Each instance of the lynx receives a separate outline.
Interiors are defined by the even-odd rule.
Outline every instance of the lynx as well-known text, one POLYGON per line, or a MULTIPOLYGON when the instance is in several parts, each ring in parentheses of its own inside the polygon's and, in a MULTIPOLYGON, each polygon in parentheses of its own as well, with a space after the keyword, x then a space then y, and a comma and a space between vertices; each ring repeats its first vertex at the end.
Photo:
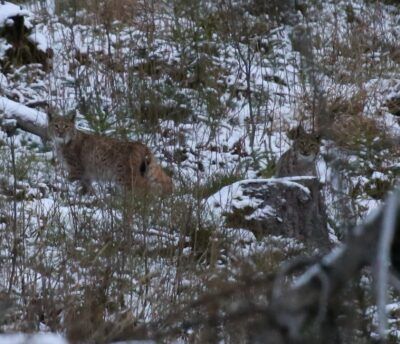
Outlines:
POLYGON ((292 147, 282 155, 277 164, 276 177, 299 176, 316 176, 317 174, 315 162, 317 155, 319 151, 320 139, 319 135, 315 134, 309 134, 304 130, 302 126, 296 128, 289 131, 288 137, 294 141, 292 147))
POLYGON ((80 181, 83 193, 90 191, 92 182, 116 182, 123 190, 143 189, 141 190, 157 189, 165 193, 170 193, 173 187, 171 178, 164 172, 147 146, 139 142, 129 142, 83 132, 75 128, 75 115, 63 116, 48 113, 48 135, 55 146, 58 159, 63 162, 68 171, 70 181, 80 181))

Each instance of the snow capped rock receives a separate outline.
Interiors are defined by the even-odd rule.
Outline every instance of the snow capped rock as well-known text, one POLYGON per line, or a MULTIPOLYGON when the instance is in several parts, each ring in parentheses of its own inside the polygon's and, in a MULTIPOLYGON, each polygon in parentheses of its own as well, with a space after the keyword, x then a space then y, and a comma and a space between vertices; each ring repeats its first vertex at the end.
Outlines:
POLYGON ((0 27, 7 25, 7 21, 12 17, 18 16, 22 16, 25 17, 25 23, 26 27, 31 29, 32 25, 27 17, 31 16, 31 12, 27 10, 23 9, 24 8, 20 5, 16 5, 12 3, 5 1, 4 4, 0 3, 0 27))
POLYGON ((244 180, 225 187, 215 194, 209 197, 206 202, 212 214, 226 223, 228 227, 248 228, 257 236, 261 237, 265 235, 277 235, 290 236, 318 242, 318 247, 329 246, 326 220, 326 216, 319 193, 319 181, 314 177, 288 177, 284 178, 244 180))

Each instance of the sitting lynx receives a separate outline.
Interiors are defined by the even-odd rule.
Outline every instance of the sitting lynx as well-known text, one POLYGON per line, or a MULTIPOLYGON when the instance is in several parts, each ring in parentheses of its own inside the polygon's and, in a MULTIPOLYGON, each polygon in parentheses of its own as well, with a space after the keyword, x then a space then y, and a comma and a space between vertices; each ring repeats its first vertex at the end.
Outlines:
POLYGON ((277 164, 276 177, 299 176, 316 176, 317 174, 315 163, 316 157, 319 151, 320 137, 316 134, 309 134, 304 130, 302 126, 296 128, 289 131, 288 138, 294 140, 292 147, 282 155, 277 164))
POLYGON ((56 153, 58 157, 66 166, 69 173, 69 180, 73 181, 78 180, 82 183, 82 192, 87 192, 91 187, 91 181, 108 181, 115 182, 125 190, 131 190, 135 188, 140 188, 145 190, 149 188, 159 188, 165 193, 170 193, 172 189, 172 180, 162 169, 148 147, 139 142, 126 142, 111 138, 83 132, 75 128, 75 116, 61 116, 48 113, 48 134, 56 148, 56 153))

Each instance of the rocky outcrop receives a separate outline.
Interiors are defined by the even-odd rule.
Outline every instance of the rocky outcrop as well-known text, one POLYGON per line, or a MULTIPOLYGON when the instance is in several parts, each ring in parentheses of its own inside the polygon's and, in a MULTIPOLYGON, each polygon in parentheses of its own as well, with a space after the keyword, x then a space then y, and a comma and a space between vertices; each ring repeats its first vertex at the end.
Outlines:
POLYGON ((33 63, 40 63, 45 71, 51 67, 50 59, 53 55, 52 49, 48 47, 46 38, 41 33, 37 32, 34 26, 30 20, 31 13, 20 6, 8 2, 0 1, 0 40, 4 40, 7 42, 5 51, 0 51, 0 67, 3 72, 8 70, 11 65, 18 66, 33 63))
POLYGON ((271 179, 257 179, 240 181, 222 189, 207 200, 208 205, 213 209, 213 213, 221 215, 224 219, 226 226, 234 228, 245 228, 251 230, 258 238, 267 235, 281 235, 297 238, 314 247, 328 248, 330 244, 327 228, 327 220, 324 201, 320 193, 320 183, 317 177, 291 177, 271 179))

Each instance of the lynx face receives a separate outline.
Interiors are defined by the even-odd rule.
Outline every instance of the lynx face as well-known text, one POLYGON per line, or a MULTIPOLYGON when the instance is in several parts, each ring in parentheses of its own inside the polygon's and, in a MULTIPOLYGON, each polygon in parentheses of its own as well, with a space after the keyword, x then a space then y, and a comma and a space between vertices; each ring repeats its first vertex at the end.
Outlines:
POLYGON ((292 147, 282 155, 277 164, 276 177, 299 176, 315 176, 317 175, 315 163, 316 158, 319 151, 320 139, 318 135, 312 133, 310 134, 305 131, 301 126, 289 131, 288 137, 294 141, 292 147))
POLYGON ((48 130, 49 136, 55 144, 68 144, 72 140, 75 135, 76 129, 75 130, 74 116, 64 116, 66 117, 58 116, 49 116, 49 123, 48 130))
POLYGON ((312 134, 306 134, 306 136, 301 137, 296 140, 295 141, 293 145, 294 149, 298 151, 301 155, 306 156, 315 156, 318 154, 319 150, 319 144, 320 146, 319 138, 312 134))

